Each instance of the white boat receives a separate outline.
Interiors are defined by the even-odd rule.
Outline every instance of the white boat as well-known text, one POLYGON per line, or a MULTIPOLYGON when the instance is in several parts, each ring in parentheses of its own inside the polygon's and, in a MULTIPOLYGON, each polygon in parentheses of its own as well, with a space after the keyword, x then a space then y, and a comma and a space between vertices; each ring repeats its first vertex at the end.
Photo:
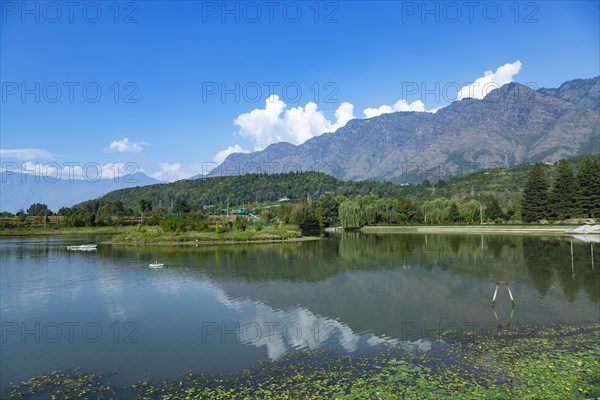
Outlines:
POLYGON ((158 261, 155 261, 155 263, 150 263, 149 266, 151 268, 161 268, 165 265, 162 263, 158 263, 158 261))
POLYGON ((86 251, 90 251, 97 250, 97 244, 87 244, 83 245, 79 245, 71 246, 67 246, 67 250, 73 250, 86 251))

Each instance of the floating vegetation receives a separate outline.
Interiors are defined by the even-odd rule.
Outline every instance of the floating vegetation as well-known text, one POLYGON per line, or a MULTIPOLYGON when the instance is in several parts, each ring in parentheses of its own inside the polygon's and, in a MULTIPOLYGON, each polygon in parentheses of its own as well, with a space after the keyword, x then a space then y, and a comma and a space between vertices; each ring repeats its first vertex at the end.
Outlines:
POLYGON ((57 399, 112 399, 116 397, 116 393, 112 387, 104 382, 105 377, 117 372, 113 371, 102 373, 85 373, 78 369, 74 370, 60 371, 53 371, 43 374, 37 375, 15 386, 10 389, 10 398, 41 399, 39 398, 57 399))
POLYGON ((600 324, 550 327, 542 330, 533 327, 504 329, 491 336, 446 336, 447 345, 434 347, 429 353, 403 351, 398 345, 387 345, 377 354, 365 352, 342 356, 332 354, 325 349, 296 353, 277 361, 260 362, 253 370, 245 370, 237 374, 213 376, 189 374, 175 381, 150 382, 146 381, 132 387, 140 399, 160 398, 165 399, 242 399, 249 398, 272 399, 395 399, 399 398, 422 399, 468 399, 477 398, 552 399, 587 398, 600 395, 600 324))
MULTIPOLYGON (((229 375, 188 374, 176 380, 142 381, 130 387, 138 399, 245 399, 249 398, 270 399, 450 399, 496 398, 509 399, 574 399, 600 396, 600 324, 554 326, 541 329, 533 327, 502 329, 488 336, 446 334, 427 352, 406 351, 397 345, 384 345, 376 351, 358 351, 350 355, 342 355, 323 349, 294 353, 279 360, 258 362, 255 367, 229 375)), ((115 395, 111 388, 98 383, 102 375, 76 373, 72 375, 56 372, 31 379, 15 387, 11 393, 15 396, 50 393, 59 398, 107 398, 115 395)))

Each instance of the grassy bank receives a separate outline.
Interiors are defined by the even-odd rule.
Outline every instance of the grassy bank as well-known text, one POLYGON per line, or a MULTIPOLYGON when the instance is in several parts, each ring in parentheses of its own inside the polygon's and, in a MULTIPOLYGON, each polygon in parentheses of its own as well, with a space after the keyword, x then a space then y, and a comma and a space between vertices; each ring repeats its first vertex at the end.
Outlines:
POLYGON ((398 226, 390 225, 388 226, 366 226, 359 229, 364 233, 406 233, 410 232, 415 233, 495 233, 518 234, 562 234, 577 227, 577 225, 451 225, 409 226, 398 226))
POLYGON ((311 238, 303 238, 300 229, 293 227, 285 227, 282 229, 268 226, 259 231, 251 229, 243 231, 230 231, 218 233, 213 231, 193 231, 173 233, 169 232, 164 232, 157 228, 149 228, 142 232, 134 231, 117 235, 112 238, 112 243, 117 244, 134 244, 157 245, 190 245, 203 244, 226 243, 270 242, 275 242, 287 240, 291 240, 310 239, 311 238))
POLYGON ((0 237, 25 237, 48 236, 80 236, 101 235, 112 236, 111 243, 162 245, 177 244, 199 244, 263 242, 275 242, 287 240, 309 240, 315 238, 303 238, 300 230, 294 226, 285 226, 282 230, 274 226, 268 226, 259 231, 252 229, 241 231, 236 230, 219 233, 212 231, 191 231, 179 233, 164 232, 158 226, 143 227, 142 231, 138 231, 135 226, 123 226, 117 227, 103 226, 101 227, 63 227, 41 228, 16 228, 0 230, 0 237))
POLYGON ((131 232, 135 232, 135 226, 102 226, 100 227, 71 227, 31 228, 10 228, 0 229, 0 237, 18 237, 41 236, 78 236, 101 235, 116 235, 131 232))
MULTIPOLYGON (((436 343, 443 345, 427 352, 406 352, 396 345, 388 345, 379 353, 357 352, 342 357, 320 349, 295 353, 276 361, 261 362, 252 369, 229 375, 187 375, 172 381, 143 381, 130 388, 134 394, 128 393, 125 397, 135 396, 140 399, 353 399, 395 399, 399 398, 422 399, 568 399, 591 398, 600 395, 600 323, 586 325, 503 329, 484 337, 472 336, 444 337, 436 343)), ((62 399, 83 394, 88 398, 116 398, 119 390, 106 383, 103 374, 55 371, 32 378, 15 386, 10 390, 11 398, 59 395, 62 399)))

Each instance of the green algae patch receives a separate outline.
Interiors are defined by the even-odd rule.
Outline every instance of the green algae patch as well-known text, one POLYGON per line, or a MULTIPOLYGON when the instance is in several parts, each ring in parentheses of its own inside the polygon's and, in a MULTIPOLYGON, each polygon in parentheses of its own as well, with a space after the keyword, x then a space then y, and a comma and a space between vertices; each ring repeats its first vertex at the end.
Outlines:
POLYGON ((534 328, 502 330, 491 336, 449 337, 438 340, 429 352, 408 352, 395 345, 388 345, 376 353, 363 351, 350 355, 335 355, 323 349, 296 353, 277 361, 260 362, 253 370, 245 370, 238 374, 225 376, 187 375, 176 381, 150 382, 146 381, 134 386, 138 398, 239 399, 249 398, 272 399, 449 399, 497 398, 510 399, 574 399, 600 396, 600 323, 587 325, 550 327, 542 330, 534 328))
MULTIPOLYGON (((139 399, 421 399, 582 399, 600 396, 600 324, 552 326, 544 328, 530 327, 501 329, 487 336, 445 334, 433 340, 429 351, 407 351, 399 345, 381 345, 369 350, 358 350, 351 354, 340 354, 331 350, 321 349, 293 353, 279 360, 258 362, 253 368, 228 375, 187 374, 175 380, 142 381, 126 389, 139 399)), ((90 387, 99 389, 98 393, 87 392, 85 398, 105 398, 111 388, 96 384, 90 387)), ((68 374, 57 373, 50 379, 42 375, 44 381, 56 379, 57 390, 64 390, 68 374)), ((26 386, 30 395, 37 386, 33 377, 26 386)), ((59 399, 63 392, 52 392, 48 384, 43 384, 44 393, 56 393, 59 399)), ((25 387, 22 383, 11 392, 17 395, 25 387)), ((85 382, 74 387, 89 387, 85 382)))
POLYGON ((53 371, 43 374, 37 375, 12 387, 9 392, 10 398, 19 398, 38 399, 42 398, 53 399, 113 399, 116 395, 114 388, 104 381, 107 376, 114 374, 117 371, 113 371, 102 373, 85 373, 78 369, 65 371, 53 371))

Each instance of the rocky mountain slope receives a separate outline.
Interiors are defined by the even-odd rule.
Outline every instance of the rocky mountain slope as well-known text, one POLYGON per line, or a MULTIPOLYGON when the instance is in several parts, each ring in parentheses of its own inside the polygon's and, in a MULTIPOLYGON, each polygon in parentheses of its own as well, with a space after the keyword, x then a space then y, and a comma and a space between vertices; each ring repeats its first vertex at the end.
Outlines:
POLYGON ((296 170, 325 172, 346 180, 390 180, 396 182, 417 182, 424 179, 435 180, 451 174, 469 172, 488 167, 508 166, 538 161, 554 162, 561 158, 600 151, 600 76, 592 79, 580 79, 566 82, 557 89, 540 89, 535 91, 524 85, 511 83, 493 91, 482 100, 466 99, 455 102, 435 113, 398 112, 367 119, 349 121, 347 125, 333 133, 326 133, 297 146, 283 142, 274 144, 262 151, 247 154, 233 153, 208 176, 238 175, 253 172, 286 172, 296 170))

